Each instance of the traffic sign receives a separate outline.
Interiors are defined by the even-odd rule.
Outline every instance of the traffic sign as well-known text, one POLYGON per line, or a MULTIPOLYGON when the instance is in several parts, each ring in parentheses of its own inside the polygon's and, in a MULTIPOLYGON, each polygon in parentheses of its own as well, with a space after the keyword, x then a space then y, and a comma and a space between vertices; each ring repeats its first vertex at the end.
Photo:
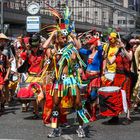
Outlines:
POLYGON ((40 32, 40 27, 41 23, 40 20, 40 16, 27 16, 26 23, 26 31, 29 32, 40 32))

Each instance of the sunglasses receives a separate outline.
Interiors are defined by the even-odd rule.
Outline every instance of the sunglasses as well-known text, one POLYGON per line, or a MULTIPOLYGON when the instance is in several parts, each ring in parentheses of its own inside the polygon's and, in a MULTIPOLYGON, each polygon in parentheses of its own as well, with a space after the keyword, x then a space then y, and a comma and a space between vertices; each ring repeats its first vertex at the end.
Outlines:
POLYGON ((89 36, 86 36, 86 39, 91 39, 93 37, 89 36))

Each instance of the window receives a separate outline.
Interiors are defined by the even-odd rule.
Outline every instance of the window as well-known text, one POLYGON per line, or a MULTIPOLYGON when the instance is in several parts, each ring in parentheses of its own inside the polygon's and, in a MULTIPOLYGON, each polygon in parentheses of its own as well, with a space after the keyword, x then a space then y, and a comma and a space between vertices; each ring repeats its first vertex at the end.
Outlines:
POLYGON ((79 11, 78 14, 78 19, 82 19, 82 11, 79 11))
POLYGON ((78 3, 81 8, 82 6, 82 2, 83 1, 79 0, 78 3))
POLYGON ((89 7, 89 0, 86 0, 86 6, 89 7))
POLYGON ((119 25, 122 24, 122 20, 118 20, 118 23, 119 25))
POLYGON ((102 13, 102 18, 105 19, 106 19, 106 16, 104 10, 102 13))
POLYGON ((98 17, 98 11, 95 11, 95 17, 98 17))
POLYGON ((123 20, 123 24, 126 24, 128 22, 125 20, 123 20))
POLYGON ((129 22, 128 20, 129 24, 134 25, 135 21, 134 23, 134 20, 129 20, 129 22))
POLYGON ((86 17, 89 18, 89 11, 86 11, 86 17))
POLYGON ((119 25, 124 24, 122 25, 127 24, 127 21, 125 20, 118 20, 118 23, 119 25))

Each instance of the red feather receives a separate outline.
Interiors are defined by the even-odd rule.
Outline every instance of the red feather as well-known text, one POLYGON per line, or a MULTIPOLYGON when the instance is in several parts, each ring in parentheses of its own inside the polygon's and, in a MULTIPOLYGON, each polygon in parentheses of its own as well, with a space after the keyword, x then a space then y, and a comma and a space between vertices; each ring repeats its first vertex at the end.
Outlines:
POLYGON ((58 18, 62 18, 62 15, 55 9, 49 5, 48 4, 49 9, 54 16, 58 18))

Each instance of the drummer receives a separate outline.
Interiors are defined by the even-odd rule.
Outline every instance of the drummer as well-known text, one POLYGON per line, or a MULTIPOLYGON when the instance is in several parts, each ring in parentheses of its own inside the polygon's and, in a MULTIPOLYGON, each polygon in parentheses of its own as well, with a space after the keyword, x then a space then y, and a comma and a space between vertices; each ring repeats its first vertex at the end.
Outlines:
POLYGON ((113 83, 116 70, 116 64, 114 60, 115 60, 115 55, 118 51, 117 42, 118 44, 117 33, 115 32, 111 32, 109 36, 109 45, 107 49, 107 57, 105 58, 105 62, 103 67, 103 71, 104 75, 102 78, 102 86, 109 86, 113 83))
MULTIPOLYGON (((119 49, 118 46, 118 42, 117 33, 115 32, 111 32, 109 36, 109 46, 104 50, 106 50, 105 54, 106 52, 106 56, 104 62, 103 69, 103 73, 104 75, 102 77, 102 86, 109 86, 113 85, 113 83, 116 71, 116 62, 115 64, 116 55, 119 49)), ((111 123, 110 122, 112 123, 113 121, 113 123, 118 121, 118 117, 113 117, 112 119, 107 122, 111 123)))
POLYGON ((100 40, 98 36, 94 37, 91 37, 91 39, 87 41, 87 44, 91 47, 89 47, 90 49, 89 50, 82 48, 81 48, 79 52, 82 54, 86 54, 88 57, 87 63, 87 67, 85 73, 83 72, 82 76, 83 80, 90 80, 90 82, 87 89, 88 89, 89 96, 86 103, 86 106, 88 110, 91 115, 91 119, 90 120, 91 122, 96 121, 96 113, 97 97, 97 90, 101 85, 100 73, 102 61, 102 46, 100 40), (90 108, 89 106, 90 103, 90 108))
MULTIPOLYGON (((122 123, 125 124, 129 124, 131 121, 129 107, 130 109, 130 89, 131 85, 130 76, 130 70, 132 59, 133 54, 131 50, 131 47, 129 43, 129 37, 124 36, 122 39, 122 41, 118 41, 118 46, 117 44, 118 50, 118 51, 113 57, 115 58, 111 61, 108 62, 111 64, 113 64, 115 61, 116 69, 116 73, 114 79, 113 85, 116 86, 121 87, 121 90, 122 94, 126 94, 126 98, 127 100, 126 105, 123 98, 123 103, 124 111, 127 115, 126 116, 126 120, 122 123)), ((118 116, 114 116, 111 120, 107 121, 110 123, 118 123, 119 119, 118 116)), ((120 100, 122 100, 121 98, 120 100)))
MULTIPOLYGON (((43 50, 43 47, 41 45, 41 39, 39 34, 34 34, 30 37, 29 42, 29 47, 30 45, 29 49, 28 49, 20 54, 21 58, 24 60, 28 60, 28 72, 27 70, 29 77, 30 75, 35 77, 36 79, 36 75, 41 72, 41 71, 43 67, 43 62, 45 55, 45 50, 43 50)), ((33 101, 34 110, 34 114, 35 114, 33 118, 35 119, 39 118, 39 115, 37 102, 33 101)))

